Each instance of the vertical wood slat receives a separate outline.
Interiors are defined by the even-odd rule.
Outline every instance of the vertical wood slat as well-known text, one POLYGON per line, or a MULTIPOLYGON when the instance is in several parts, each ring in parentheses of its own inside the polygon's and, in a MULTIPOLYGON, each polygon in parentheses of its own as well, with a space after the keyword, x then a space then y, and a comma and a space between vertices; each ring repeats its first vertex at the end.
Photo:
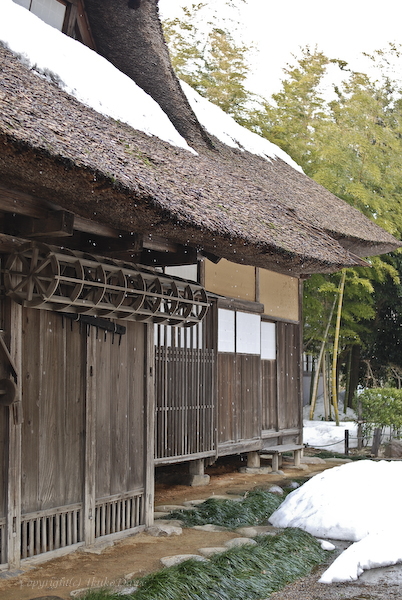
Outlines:
POLYGON ((144 453, 144 459, 145 463, 144 468, 144 493, 145 499, 143 508, 144 512, 143 517, 143 522, 148 526, 153 525, 154 501, 154 455, 155 451, 154 446, 155 414, 155 381, 154 377, 155 365, 154 326, 151 322, 145 325, 145 338, 146 336, 145 353, 144 375, 145 383, 144 390, 145 432, 144 447, 146 450, 144 453))
POLYGON ((83 530, 84 540, 86 545, 90 545, 94 543, 95 539, 95 482, 96 448, 95 437, 96 407, 96 362, 95 358, 96 346, 95 328, 91 327, 87 337, 86 382, 85 441, 84 478, 84 489, 83 530))
MULTIPOLYGON (((9 437, 7 501, 7 560, 9 569, 15 569, 20 567, 21 525, 21 495, 22 453, 21 434, 22 424, 15 418, 14 405, 8 408, 9 432, 9 437)), ((22 358, 22 307, 8 299, 7 304, 8 311, 5 320, 5 326, 8 333, 8 343, 10 351, 19 379, 19 390, 21 394, 22 358)))
MULTIPOLYGON (((156 380, 155 385, 156 406, 155 453, 156 458, 177 457, 203 452, 209 452, 215 448, 215 432, 214 428, 215 418, 215 409, 213 379, 214 365, 214 351, 209 349, 199 349, 190 347, 198 344, 194 334, 189 336, 188 348, 168 347, 155 347, 156 380)), ((187 346, 187 338, 180 334, 179 341, 184 339, 187 346)))

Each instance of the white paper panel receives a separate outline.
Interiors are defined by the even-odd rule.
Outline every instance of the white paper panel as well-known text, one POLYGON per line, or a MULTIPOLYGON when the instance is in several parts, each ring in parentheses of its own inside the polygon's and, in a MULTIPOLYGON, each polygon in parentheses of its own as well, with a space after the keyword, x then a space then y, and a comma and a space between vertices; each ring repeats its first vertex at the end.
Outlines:
POLYGON ((276 327, 275 323, 261 322, 261 358, 264 360, 276 360, 276 327))
POLYGON ((261 321, 259 315, 240 312, 236 312, 236 352, 244 354, 260 354, 260 350, 261 346, 260 341, 260 325, 261 321))
POLYGON ((29 9, 31 4, 31 0, 13 0, 16 4, 20 5, 27 9, 29 9))
POLYGON ((235 352, 235 312, 230 310, 222 309, 218 309, 218 352, 235 352))
POLYGON ((186 265, 165 267, 165 273, 168 275, 175 276, 192 281, 197 282, 197 276, 198 272, 197 263, 192 265, 186 265))
POLYGON ((61 31, 63 26, 64 18, 66 10, 66 6, 57 0, 32 0, 31 11, 37 16, 49 25, 61 31))

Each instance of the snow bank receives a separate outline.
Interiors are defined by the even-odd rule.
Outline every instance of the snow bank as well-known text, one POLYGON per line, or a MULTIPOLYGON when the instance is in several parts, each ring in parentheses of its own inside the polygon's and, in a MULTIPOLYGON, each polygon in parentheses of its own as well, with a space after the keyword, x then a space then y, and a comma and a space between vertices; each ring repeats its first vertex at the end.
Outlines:
POLYGON ((0 41, 13 52, 32 70, 58 84, 60 88, 81 102, 102 114, 124 122, 136 129, 150 135, 154 135, 175 146, 183 148, 194 153, 185 140, 176 130, 166 115, 155 101, 130 79, 105 59, 84 45, 43 22, 31 12, 9 0, 0 0, 0 41))
POLYGON ((306 445, 314 448, 326 450, 330 452, 343 453, 345 450, 344 438, 345 440, 345 430, 349 430, 349 448, 357 447, 357 424, 351 421, 341 421, 338 427, 334 421, 316 421, 304 420, 303 437, 303 441, 306 445))
POLYGON ((394 462, 362 460, 331 469, 315 476, 302 486, 290 494, 269 520, 275 527, 298 527, 317 537, 357 542, 340 555, 323 575, 320 581, 327 583, 356 579, 366 569, 402 562, 402 546, 400 542, 402 534, 402 520, 400 510, 400 500, 402 496, 402 462, 394 462))

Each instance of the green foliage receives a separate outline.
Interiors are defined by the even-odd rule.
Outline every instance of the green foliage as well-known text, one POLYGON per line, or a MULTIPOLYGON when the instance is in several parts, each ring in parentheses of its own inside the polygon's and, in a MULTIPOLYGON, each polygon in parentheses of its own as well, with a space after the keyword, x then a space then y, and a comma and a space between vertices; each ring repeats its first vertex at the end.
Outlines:
POLYGON ((182 18, 178 18, 165 20, 163 24, 164 34, 169 48, 172 64, 177 75, 202 95, 225 111, 242 124, 247 124, 248 118, 248 105, 256 96, 246 89, 245 82, 248 71, 248 65, 246 57, 250 49, 241 44, 237 44, 229 31, 226 27, 217 27, 212 23, 204 24, 207 33, 200 32, 197 26, 197 21, 206 5, 205 3, 197 3, 188 8, 182 8, 183 14, 182 18))
POLYGON ((393 431, 398 431, 402 430, 402 389, 390 388, 372 388, 363 390, 356 398, 355 403, 359 402, 361 407, 361 417, 365 423, 363 435, 367 438, 376 427, 382 429, 390 427, 393 431))
POLYGON ((169 518, 174 519, 180 519, 184 525, 189 527, 197 525, 212 524, 224 526, 234 529, 243 526, 259 525, 265 523, 273 512, 278 508, 282 501, 277 495, 261 490, 253 490, 248 493, 242 501, 224 500, 209 499, 193 509, 182 511, 175 511, 169 514, 169 518))
MULTIPOLYGON (((402 57, 401 46, 392 44, 368 57, 374 68, 369 75, 352 71, 344 60, 328 57, 316 48, 304 48, 285 69, 281 90, 269 100, 258 97, 249 92, 246 87, 248 49, 236 42, 224 22, 203 22, 199 19, 208 3, 194 4, 184 10, 182 18, 164 22, 164 29, 175 69, 180 77, 235 118, 238 122, 280 146, 304 169, 305 173, 354 207, 398 238, 402 238, 402 83, 391 69, 402 57), (340 82, 334 87, 330 100, 325 85, 328 75, 340 82)), ((402 308, 399 275, 402 265, 397 256, 392 258, 377 257, 370 259, 371 268, 348 269, 341 321, 340 354, 345 356, 352 346, 362 346, 364 359, 375 363, 376 372, 382 376, 391 369, 391 363, 402 370, 402 354, 399 350, 402 339, 400 315, 402 308), (380 298, 382 289, 386 290, 388 309, 380 298)), ((305 351, 318 353, 337 288, 340 275, 312 276, 304 285, 305 351)))
POLYGON ((207 562, 187 561, 176 566, 145 577, 139 581, 139 590, 131 596, 135 600, 183 600, 184 598, 194 600, 210 600, 218 598, 222 600, 255 600, 266 597, 297 578, 309 573, 313 567, 325 560, 326 555, 315 538, 300 530, 288 529, 275 536, 261 536, 256 539, 257 545, 234 548, 223 553, 215 555, 207 562))

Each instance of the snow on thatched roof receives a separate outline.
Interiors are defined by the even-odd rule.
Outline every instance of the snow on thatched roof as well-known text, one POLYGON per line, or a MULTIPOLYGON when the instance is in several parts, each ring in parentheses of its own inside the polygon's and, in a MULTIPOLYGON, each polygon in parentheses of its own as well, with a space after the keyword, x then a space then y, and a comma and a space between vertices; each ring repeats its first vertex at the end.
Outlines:
MULTIPOLYGON (((53 202, 82 216, 128 231, 156 234, 181 243, 200 248, 233 261, 293 274, 330 271, 362 263, 354 254, 365 255, 381 253, 397 248, 397 241, 358 212, 301 173, 267 141, 262 152, 260 141, 256 153, 247 141, 236 133, 236 143, 225 145, 218 131, 205 122, 208 133, 189 136, 186 141, 177 132, 169 130, 162 112, 148 123, 143 105, 159 111, 132 88, 124 88, 128 106, 132 105, 132 112, 141 115, 142 124, 120 122, 129 120, 105 111, 105 102, 93 108, 83 105, 91 103, 77 93, 75 84, 59 80, 68 78, 65 73, 55 77, 54 69, 43 64, 34 66, 23 49, 13 48, 15 52, 1 48, 2 79, 0 86, 0 182, 53 202), (192 152, 187 143, 196 148, 196 153, 192 152), (349 245, 354 255, 342 246, 349 245)), ((75 59, 75 69, 84 72, 84 66, 81 57, 75 59)), ((0 26, 0 37, 6 38, 7 27, 0 26)), ((113 79, 114 93, 121 96, 113 79)), ((12 0, 4 0, 3 10, 12 0)), ((68 40, 79 48, 80 43, 68 40)))

